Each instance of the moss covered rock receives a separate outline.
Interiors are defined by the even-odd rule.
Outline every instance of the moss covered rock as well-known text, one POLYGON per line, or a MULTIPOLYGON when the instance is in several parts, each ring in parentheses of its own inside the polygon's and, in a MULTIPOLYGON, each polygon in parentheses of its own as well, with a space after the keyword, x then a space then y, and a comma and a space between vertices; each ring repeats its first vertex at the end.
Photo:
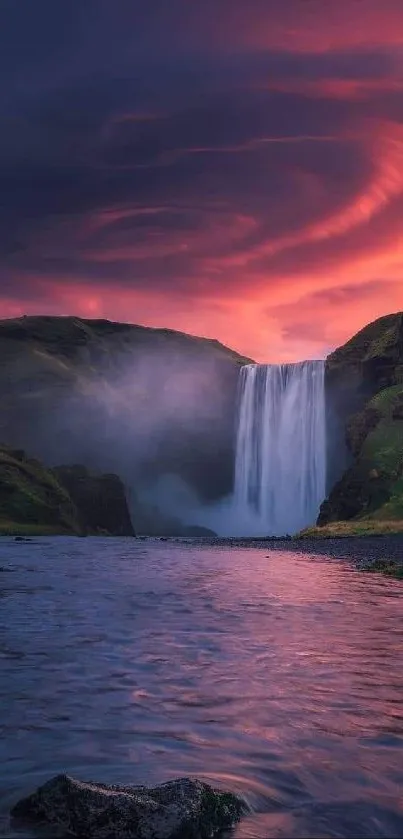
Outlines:
POLYGON ((18 802, 12 810, 13 819, 50 825, 54 830, 61 830, 78 839, 175 839, 210 839, 238 822, 247 809, 243 801, 232 793, 218 790, 199 780, 184 778, 174 780, 153 788, 105 785, 80 781, 66 775, 59 775, 50 780, 28 797, 18 802))
POLYGON ((0 448, 0 534, 7 535, 71 534, 80 535, 103 533, 113 535, 134 535, 123 484, 116 475, 91 475, 84 467, 49 469, 36 459, 31 458, 22 450, 14 450, 3 445, 0 448))
POLYGON ((332 489, 328 498, 322 505, 318 521, 319 526, 333 521, 366 518, 374 518, 387 521, 403 519, 403 429, 400 417, 400 408, 403 398, 403 384, 395 384, 382 390, 370 399, 362 411, 352 416, 347 422, 347 439, 354 459, 352 463, 332 489))
POLYGON ((359 393, 365 395, 369 393, 373 394, 378 391, 395 384, 403 383, 403 313, 400 312, 382 317, 367 325, 342 346, 329 355, 326 361, 327 376, 330 381, 336 381, 339 377, 341 385, 344 381, 344 385, 347 389, 350 381, 355 380, 359 393))
POLYGON ((376 424, 377 418, 373 406, 362 414, 372 397, 382 390, 403 383, 403 313, 396 313, 378 319, 361 330, 345 344, 330 354, 326 361, 325 383, 326 389, 328 440, 328 492, 341 477, 344 471, 352 464, 371 425, 376 424), (355 417, 351 425, 352 415, 360 415, 355 417))
POLYGON ((81 533, 77 509, 68 492, 59 482, 53 472, 45 467, 37 460, 28 457, 23 450, 13 450, 1 445, 0 450, 0 532, 19 532, 23 530, 35 533, 41 528, 44 532, 81 533))

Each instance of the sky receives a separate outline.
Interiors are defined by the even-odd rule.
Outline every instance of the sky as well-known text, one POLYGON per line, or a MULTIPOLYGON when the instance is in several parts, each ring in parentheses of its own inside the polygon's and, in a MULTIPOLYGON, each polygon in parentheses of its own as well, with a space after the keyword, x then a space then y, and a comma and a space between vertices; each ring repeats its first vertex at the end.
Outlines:
POLYGON ((403 0, 34 0, 0 0, 0 318, 32 313, 100 317, 175 329, 218 339, 259 362, 279 362, 322 357, 375 317, 403 308, 403 0))

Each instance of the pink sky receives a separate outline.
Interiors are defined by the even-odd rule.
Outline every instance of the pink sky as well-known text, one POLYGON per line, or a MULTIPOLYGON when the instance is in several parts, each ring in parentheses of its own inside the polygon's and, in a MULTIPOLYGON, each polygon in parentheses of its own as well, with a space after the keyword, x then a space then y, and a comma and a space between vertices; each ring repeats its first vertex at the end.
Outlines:
POLYGON ((30 43, 18 61, 14 56, 26 37, 10 10, 10 39, 14 48, 1 60, 8 75, 7 129, 1 140, 3 184, 0 226, 0 317, 34 313, 72 314, 173 328, 218 339, 258 361, 283 361, 324 356, 370 320, 403 307, 403 7, 401 0, 304 0, 260 0, 159 4, 153 17, 142 0, 113 5, 84 0, 80 18, 69 22, 62 48, 50 2, 46 24, 36 17, 38 51, 30 43), (107 67, 104 58, 107 43, 111 44, 107 67))

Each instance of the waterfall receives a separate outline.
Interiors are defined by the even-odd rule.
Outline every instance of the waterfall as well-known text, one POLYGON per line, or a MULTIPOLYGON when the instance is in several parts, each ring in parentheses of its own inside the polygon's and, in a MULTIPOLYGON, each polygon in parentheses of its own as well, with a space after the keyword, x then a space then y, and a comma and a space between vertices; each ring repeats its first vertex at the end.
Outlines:
POLYGON ((324 375, 324 361, 306 361, 298 364, 268 365, 246 365, 240 372, 235 471, 234 506, 249 535, 279 535, 292 534, 316 520, 320 504, 325 496, 326 464, 324 375))

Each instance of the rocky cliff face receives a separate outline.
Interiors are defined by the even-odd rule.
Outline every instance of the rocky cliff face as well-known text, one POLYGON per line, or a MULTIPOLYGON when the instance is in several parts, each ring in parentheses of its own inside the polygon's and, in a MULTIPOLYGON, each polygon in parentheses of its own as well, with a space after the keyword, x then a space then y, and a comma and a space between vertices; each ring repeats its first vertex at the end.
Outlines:
POLYGON ((69 495, 76 507, 80 529, 83 533, 94 534, 111 534, 117 536, 135 536, 124 488, 119 477, 113 474, 97 475, 92 474, 83 466, 60 466, 53 470, 60 484, 67 489, 69 495))
POLYGON ((68 317, 26 317, 0 322, 0 438, 13 447, 23 447, 49 465, 82 463, 91 470, 117 473, 129 488, 148 485, 166 473, 178 476, 203 500, 213 500, 231 491, 233 474, 234 416, 239 367, 247 360, 215 341, 197 338, 170 330, 154 329, 99 320, 84 320, 68 317))
POLYGON ((326 371, 327 400, 329 415, 328 427, 329 447, 329 471, 330 493, 321 510, 317 524, 365 516, 390 519, 403 517, 403 378, 403 313, 397 313, 379 319, 366 327, 327 359, 326 371))
POLYGON ((403 381, 403 314, 397 313, 380 318, 367 326, 329 356, 326 361, 326 397, 328 416, 328 491, 353 461, 353 454, 346 438, 346 426, 351 416, 361 411, 371 397, 383 389, 403 381))

